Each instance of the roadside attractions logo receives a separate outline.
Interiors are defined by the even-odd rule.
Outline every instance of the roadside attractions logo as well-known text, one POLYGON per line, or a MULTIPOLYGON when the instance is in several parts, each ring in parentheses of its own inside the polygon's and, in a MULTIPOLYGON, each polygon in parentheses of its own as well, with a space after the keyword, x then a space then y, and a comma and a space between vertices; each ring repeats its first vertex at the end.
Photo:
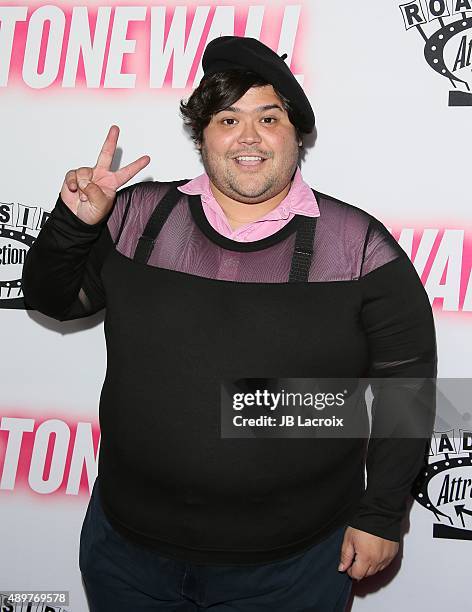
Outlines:
POLYGON ((471 91, 472 79, 472 0, 414 0, 400 6, 406 30, 416 29, 424 42, 424 57, 429 66, 438 74, 448 80, 452 88, 449 93, 449 106, 472 106, 472 95, 471 91))
POLYGON ((434 432, 431 442, 429 457, 429 464, 419 476, 412 490, 413 496, 421 505, 432 513, 437 521, 433 523, 433 537, 438 538, 468 540, 472 540, 472 431, 459 429, 452 429, 446 432, 434 432))
POLYGON ((24 303, 21 286, 22 269, 28 250, 34 242, 39 232, 51 214, 39 206, 28 206, 18 203, 0 202, 0 308, 24 308, 24 303))

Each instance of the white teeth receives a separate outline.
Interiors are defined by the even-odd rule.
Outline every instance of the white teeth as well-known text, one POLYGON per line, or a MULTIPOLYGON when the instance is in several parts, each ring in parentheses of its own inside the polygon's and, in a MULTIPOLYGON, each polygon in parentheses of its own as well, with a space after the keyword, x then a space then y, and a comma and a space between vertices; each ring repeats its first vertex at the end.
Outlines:
POLYGON ((241 156, 243 157, 237 157, 236 159, 243 161, 262 161, 263 158, 259 157, 245 156, 241 156))

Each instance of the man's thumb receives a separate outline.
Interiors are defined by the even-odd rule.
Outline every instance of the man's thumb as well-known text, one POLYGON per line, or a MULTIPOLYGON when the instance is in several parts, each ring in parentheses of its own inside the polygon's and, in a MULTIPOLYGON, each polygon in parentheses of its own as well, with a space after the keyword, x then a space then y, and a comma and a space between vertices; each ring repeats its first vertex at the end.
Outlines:
POLYGON ((338 567, 338 571, 343 571, 347 569, 351 564, 353 560, 355 555, 355 551, 353 543, 351 539, 347 539, 345 535, 343 542, 340 555, 340 563, 338 567))
POLYGON ((101 189, 97 185, 90 181, 84 180, 79 180, 78 183, 80 188, 86 195, 90 202, 98 206, 103 207, 107 205, 108 199, 101 189))

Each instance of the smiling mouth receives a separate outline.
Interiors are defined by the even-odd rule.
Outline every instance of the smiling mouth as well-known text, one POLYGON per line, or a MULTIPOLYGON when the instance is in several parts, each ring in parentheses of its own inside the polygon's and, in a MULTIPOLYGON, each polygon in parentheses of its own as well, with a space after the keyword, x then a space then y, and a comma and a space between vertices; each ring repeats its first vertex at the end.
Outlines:
POLYGON ((258 156, 240 156, 233 159, 238 166, 245 167, 257 167, 263 164, 266 159, 258 156))

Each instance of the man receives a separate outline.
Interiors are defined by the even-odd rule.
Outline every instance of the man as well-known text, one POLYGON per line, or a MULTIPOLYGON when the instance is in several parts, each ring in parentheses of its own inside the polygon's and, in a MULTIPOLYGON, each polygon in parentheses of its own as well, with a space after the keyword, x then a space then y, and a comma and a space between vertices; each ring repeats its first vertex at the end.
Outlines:
POLYGON ((100 400, 101 443, 98 473, 81 536, 80 564, 92 612, 108 610, 216 610, 333 611, 344 609, 353 579, 360 580, 384 569, 398 553, 400 528, 411 484, 423 464, 426 440, 371 439, 367 457, 368 487, 364 483, 364 439, 223 439, 219 434, 219 393, 222 380, 259 376, 286 377, 434 376, 437 368, 434 325, 429 301, 410 260, 378 220, 357 208, 313 191, 303 180, 298 165, 303 135, 314 130, 312 106, 282 58, 253 38, 223 37, 208 44, 203 57, 204 79, 181 110, 201 157, 205 172, 194 180, 171 183, 146 182, 119 189, 151 161, 146 155, 114 173, 110 169, 120 130, 112 125, 95 166, 68 171, 55 208, 27 257, 22 278, 27 304, 60 320, 82 317, 106 307, 107 374, 100 400))

